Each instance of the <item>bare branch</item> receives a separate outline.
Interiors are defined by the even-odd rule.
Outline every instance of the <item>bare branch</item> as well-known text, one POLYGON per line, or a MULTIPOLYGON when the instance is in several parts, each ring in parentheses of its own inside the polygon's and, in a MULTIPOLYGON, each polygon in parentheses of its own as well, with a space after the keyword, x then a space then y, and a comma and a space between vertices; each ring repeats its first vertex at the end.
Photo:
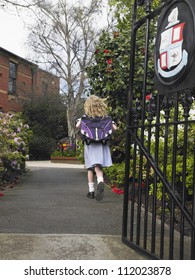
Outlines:
POLYGON ((6 8, 7 6, 8 8, 8 5, 16 7, 25 8, 30 8, 34 7, 38 5, 42 2, 44 1, 40 0, 36 0, 32 1, 28 0, 0 0, 0 7, 6 8))

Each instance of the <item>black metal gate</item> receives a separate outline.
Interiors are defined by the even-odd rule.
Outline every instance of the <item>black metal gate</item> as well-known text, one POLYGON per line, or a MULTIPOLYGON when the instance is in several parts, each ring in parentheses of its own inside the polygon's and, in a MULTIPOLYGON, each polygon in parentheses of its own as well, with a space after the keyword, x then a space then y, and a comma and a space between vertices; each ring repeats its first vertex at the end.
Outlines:
MULTIPOLYGON (((187 86, 179 89, 180 81, 170 83, 166 90, 166 85, 162 82, 166 92, 159 94, 156 84, 155 63, 155 52, 158 29, 157 24, 160 14, 170 7, 174 9, 174 13, 169 18, 177 19, 177 13, 184 3, 192 9, 190 0, 178 1, 160 1, 159 6, 154 9, 152 0, 135 0, 133 10, 131 48, 131 68, 127 128, 126 155, 125 187, 123 217, 123 228, 122 239, 125 244, 153 259, 190 259, 195 260, 195 117, 194 108, 195 86, 187 86), (139 14, 145 15, 140 18, 139 14), (174 86, 179 88, 175 91, 174 86)), ((164 72, 168 60, 163 57, 163 52, 161 64, 164 72)), ((181 33, 174 29, 174 37, 178 39, 181 33)), ((186 78, 187 74, 182 77, 182 81, 186 78)))

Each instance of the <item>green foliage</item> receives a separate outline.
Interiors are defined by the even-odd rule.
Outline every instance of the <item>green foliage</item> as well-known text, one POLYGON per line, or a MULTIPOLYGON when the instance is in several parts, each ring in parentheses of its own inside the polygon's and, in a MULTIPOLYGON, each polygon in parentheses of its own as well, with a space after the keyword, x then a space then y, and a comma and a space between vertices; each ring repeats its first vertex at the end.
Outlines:
MULTIPOLYGON (((158 161, 154 164, 161 170, 162 174, 164 174, 166 181, 172 184, 174 179, 174 187, 177 193, 181 194, 184 186, 185 190, 185 196, 191 196, 193 192, 194 162, 194 149, 195 129, 195 125, 192 121, 186 128, 184 124, 179 125, 177 133, 176 145, 175 147, 174 140, 174 125, 169 126, 168 130, 165 134, 165 128, 162 126, 160 130, 158 149, 158 161), (184 134, 187 129, 188 139, 187 146, 184 140, 184 134), (166 147, 167 151, 166 159, 164 151, 166 147), (183 172, 186 168, 186 173, 183 172), (176 162, 174 167, 173 163, 176 162), (166 145, 166 140, 168 140, 166 145)), ((157 197, 160 201, 162 198, 163 184, 159 178, 157 181, 157 197)), ((153 158, 156 158, 154 153, 156 145, 155 137, 153 137, 151 142, 150 149, 150 153, 153 158)), ((152 173, 150 183, 150 194, 153 194, 154 188, 153 182, 155 181, 152 173)), ((179 118, 182 122, 183 114, 183 107, 179 104, 179 118)), ((170 113, 170 122, 173 121, 173 116, 175 108, 172 106, 170 113)), ((145 159, 145 163, 142 173, 146 172, 147 162, 145 159)), ((195 119, 194 110, 191 110, 191 118, 195 119)), ((161 118, 164 119, 164 114, 162 110, 161 114, 161 118)), ((139 153, 137 156, 137 162, 139 159, 139 153)), ((195 104, 193 104, 192 109, 194 108, 195 104)), ((146 147, 147 145, 146 141, 145 143, 146 147)), ((155 134, 155 132, 152 133, 155 134)))
POLYGON ((31 102, 26 104, 23 111, 23 116, 33 132, 33 137, 30 143, 30 159, 49 159, 52 152, 56 149, 58 141, 68 135, 67 129, 66 112, 66 107, 63 100, 61 96, 57 95, 49 95, 35 98, 31 102))
POLYGON ((49 137, 45 137, 43 134, 39 136, 38 134, 34 134, 32 139, 29 144, 29 155, 31 160, 43 160, 50 159, 50 156, 53 151, 56 147, 57 146, 56 141, 55 139, 49 137))
POLYGON ((51 157, 74 157, 76 155, 75 151, 71 149, 68 149, 63 151, 57 150, 55 150, 51 155, 51 157))
MULTIPOLYGON (((133 7, 134 1, 122 0, 114 0, 109 2, 115 9, 116 24, 115 29, 112 33, 107 32, 103 32, 98 41, 96 47, 93 64, 87 68, 87 72, 90 85, 90 93, 95 94, 106 99, 110 110, 110 114, 117 124, 119 128, 118 134, 114 134, 112 144, 113 148, 115 151, 113 158, 114 162, 122 162, 124 159, 124 141, 125 137, 127 108, 128 102, 128 97, 130 78, 129 74, 130 70, 131 39, 132 17, 133 7), (120 155, 119 157, 117 154, 117 150, 120 155)), ((135 77, 135 84, 136 98, 141 99, 143 88, 143 68, 145 56, 145 37, 146 31, 144 27, 139 30, 137 35, 136 46, 135 77)), ((148 79, 147 94, 154 92, 153 61, 153 49, 156 25, 154 21, 150 31, 149 59, 148 70, 148 79)), ((138 7, 138 19, 146 15, 144 7, 138 7)), ((155 8, 159 3, 159 1, 153 1, 152 8, 155 8)))
POLYGON ((117 113, 121 108, 121 104, 124 111, 124 106, 126 107, 128 81, 129 79, 129 59, 130 47, 128 37, 125 36, 117 31, 111 35, 105 32, 101 35, 98 45, 96 46, 95 57, 95 61, 93 65, 87 69, 89 80, 91 86, 90 93, 98 95, 102 97, 106 97, 110 108, 115 109, 112 112, 113 117, 119 120, 124 117, 117 113))
MULTIPOLYGON (((120 160, 118 156, 116 161, 124 161, 124 152, 122 157, 122 152, 124 145, 124 136, 119 138, 121 138, 121 142, 118 141, 118 135, 124 135, 125 125, 126 112, 127 108, 127 97, 129 74, 129 58, 130 48, 129 41, 128 37, 123 35, 123 33, 115 32, 111 35, 104 32, 101 37, 96 49, 95 56, 95 63, 90 67, 87 70, 91 87, 90 92, 99 96, 107 99, 109 110, 112 117, 116 122, 118 126, 119 130, 118 132, 113 134, 112 145, 116 150, 121 151, 120 156, 120 160)), ((113 159, 115 162, 115 155, 113 159)))
POLYGON ((124 185, 125 171, 125 164, 124 162, 122 163, 116 163, 111 166, 104 169, 104 174, 109 178, 109 182, 113 185, 117 184, 116 185, 121 188, 122 187, 123 189, 124 185))

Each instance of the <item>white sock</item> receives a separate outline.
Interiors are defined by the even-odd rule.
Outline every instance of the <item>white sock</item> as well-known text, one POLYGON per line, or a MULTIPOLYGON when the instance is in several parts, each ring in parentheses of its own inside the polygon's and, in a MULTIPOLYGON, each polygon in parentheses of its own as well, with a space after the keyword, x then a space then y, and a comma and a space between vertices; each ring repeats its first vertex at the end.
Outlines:
POLYGON ((88 183, 89 188, 89 192, 94 192, 95 188, 94 186, 94 182, 90 182, 92 183, 88 183))
POLYGON ((102 176, 98 176, 100 177, 97 177, 97 182, 99 185, 100 182, 104 182, 104 180, 102 176))

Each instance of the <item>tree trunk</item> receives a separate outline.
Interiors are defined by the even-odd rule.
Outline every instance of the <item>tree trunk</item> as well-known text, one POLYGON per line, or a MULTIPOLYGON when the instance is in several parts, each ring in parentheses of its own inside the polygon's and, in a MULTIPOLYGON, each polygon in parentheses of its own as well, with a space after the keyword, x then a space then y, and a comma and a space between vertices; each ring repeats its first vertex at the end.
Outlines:
POLYGON ((75 110, 71 107, 70 106, 67 110, 67 117, 68 131, 68 135, 70 139, 71 144, 73 144, 74 145, 76 141, 76 133, 75 120, 76 122, 75 117, 75 112, 74 114, 75 110))

